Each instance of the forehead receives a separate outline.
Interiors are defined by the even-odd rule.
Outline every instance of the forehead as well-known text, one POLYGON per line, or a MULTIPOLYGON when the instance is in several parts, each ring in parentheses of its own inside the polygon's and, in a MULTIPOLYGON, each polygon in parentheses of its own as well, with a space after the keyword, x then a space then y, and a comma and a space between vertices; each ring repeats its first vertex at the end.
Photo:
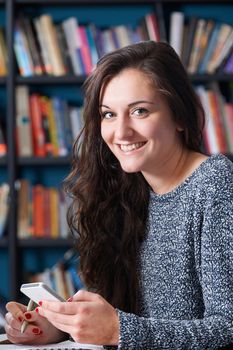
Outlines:
POLYGON ((101 104, 105 101, 115 102, 119 99, 137 99, 152 98, 158 95, 157 87, 151 78, 145 73, 137 69, 129 68, 131 69, 125 69, 115 76, 110 79, 102 88, 100 99, 101 104))

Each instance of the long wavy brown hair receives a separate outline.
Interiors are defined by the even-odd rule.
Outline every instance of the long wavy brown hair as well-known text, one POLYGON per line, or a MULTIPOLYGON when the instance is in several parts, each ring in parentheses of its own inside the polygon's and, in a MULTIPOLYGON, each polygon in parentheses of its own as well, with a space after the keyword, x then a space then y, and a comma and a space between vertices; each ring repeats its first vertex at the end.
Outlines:
POLYGON ((77 236, 77 247, 80 257, 80 273, 87 288, 100 294, 115 307, 125 311, 137 313, 138 309, 138 256, 140 245, 145 237, 149 198, 149 187, 141 173, 127 173, 122 170, 118 161, 101 137, 101 118, 99 107, 101 87, 126 68, 135 68, 148 75, 154 83, 155 88, 163 94, 173 114, 174 119, 183 129, 183 141, 185 146, 192 150, 200 151, 200 147, 204 116, 203 109, 189 81, 187 74, 174 50, 168 44, 149 41, 131 45, 108 54, 101 58, 92 74, 88 77, 84 85, 85 98, 84 103, 84 128, 74 144, 73 153, 72 170, 65 182, 66 191, 72 196, 73 200, 68 212, 68 222, 71 229, 77 236))

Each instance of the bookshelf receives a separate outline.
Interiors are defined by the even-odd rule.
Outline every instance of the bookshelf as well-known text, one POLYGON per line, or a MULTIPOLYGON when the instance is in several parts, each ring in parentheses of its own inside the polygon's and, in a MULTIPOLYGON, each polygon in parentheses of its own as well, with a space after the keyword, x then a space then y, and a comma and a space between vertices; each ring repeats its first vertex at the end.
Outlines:
MULTIPOLYGON (((115 24, 135 23, 145 14, 149 12, 156 12, 162 41, 168 39, 170 14, 175 10, 183 12, 188 15, 193 11, 200 16, 208 10, 213 9, 214 17, 220 6, 222 10, 220 20, 226 17, 229 23, 229 17, 233 26, 233 0, 223 0, 220 5, 217 0, 127 0, 8 0, 0 0, 0 7, 5 13, 6 38, 8 50, 8 60, 9 73, 6 78, 0 78, 0 89, 5 89, 7 106, 6 113, 7 126, 8 156, 0 159, 0 171, 4 168, 10 188, 10 199, 9 219, 7 230, 7 236, 0 240, 0 259, 3 254, 4 264, 10 273, 4 273, 0 265, 0 272, 4 277, 7 287, 3 292, 9 299, 19 299, 19 286, 22 281, 22 271, 33 258, 29 255, 36 255, 38 261, 40 255, 47 253, 52 255, 56 251, 57 256, 73 245, 72 239, 30 239, 18 240, 17 235, 17 195, 14 181, 20 177, 27 177, 46 179, 51 183, 56 179, 58 184, 69 171, 70 161, 70 156, 56 158, 48 157, 39 158, 33 157, 17 157, 14 133, 16 108, 15 103, 15 87, 25 85, 33 91, 45 92, 55 89, 60 89, 67 95, 72 94, 72 98, 81 87, 85 79, 85 75, 66 75, 57 77, 48 75, 40 76, 22 77, 17 73, 15 56, 13 48, 13 35, 14 21, 18 12, 23 12, 25 16, 29 15, 36 16, 45 13, 52 13, 58 22, 73 13, 84 24, 92 21, 99 25, 103 22, 103 28, 115 24)), ((232 75, 218 73, 216 74, 191 74, 190 78, 193 84, 219 82, 224 85, 233 82, 232 75)), ((81 100, 81 94, 76 98, 81 100)), ((209 18, 213 15, 210 11, 209 18)), ((228 156, 233 160, 233 155, 228 156)))

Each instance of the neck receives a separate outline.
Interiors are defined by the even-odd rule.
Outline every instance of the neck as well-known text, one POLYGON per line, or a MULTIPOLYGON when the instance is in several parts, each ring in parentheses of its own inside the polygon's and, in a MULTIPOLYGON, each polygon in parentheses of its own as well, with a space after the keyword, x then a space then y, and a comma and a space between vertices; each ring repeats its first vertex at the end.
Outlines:
POLYGON ((143 172, 143 175, 148 183, 155 193, 160 194, 164 194, 171 191, 181 183, 185 178, 186 173, 187 175, 187 170, 188 162, 191 151, 181 146, 180 148, 170 154, 161 164, 157 165, 149 172, 143 172))

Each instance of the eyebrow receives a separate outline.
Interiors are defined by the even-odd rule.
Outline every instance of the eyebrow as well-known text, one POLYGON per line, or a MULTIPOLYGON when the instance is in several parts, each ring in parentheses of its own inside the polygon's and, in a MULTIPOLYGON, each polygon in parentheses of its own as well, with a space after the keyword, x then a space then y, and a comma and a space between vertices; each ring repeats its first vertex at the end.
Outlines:
MULTIPOLYGON (((134 102, 133 102, 129 104, 128 103, 128 107, 131 107, 137 104, 141 103, 145 103, 154 105, 155 103, 155 105, 159 103, 157 103, 145 100, 139 100, 134 102)), ((98 107, 100 108, 104 107, 110 109, 112 109, 106 105, 103 104, 98 107)))

